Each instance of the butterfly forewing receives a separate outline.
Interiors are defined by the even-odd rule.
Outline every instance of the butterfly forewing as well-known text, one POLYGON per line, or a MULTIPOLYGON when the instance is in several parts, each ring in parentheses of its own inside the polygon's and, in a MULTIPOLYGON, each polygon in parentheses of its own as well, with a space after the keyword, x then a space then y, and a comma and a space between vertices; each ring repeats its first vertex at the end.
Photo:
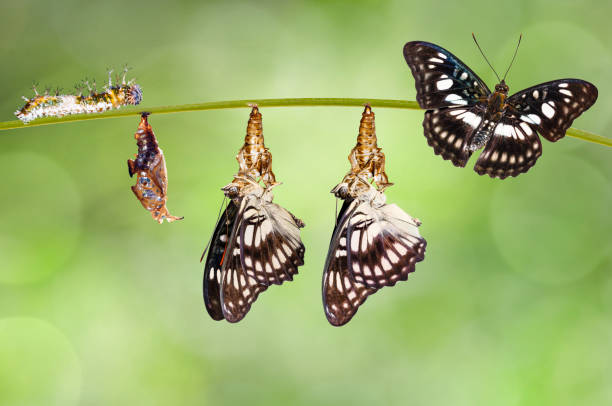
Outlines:
POLYGON ((554 142, 563 137, 575 119, 595 103, 598 96, 598 89, 592 84, 583 80, 573 79, 565 79, 548 82, 528 88, 509 97, 507 103, 510 107, 505 115, 535 126, 537 132, 548 140, 554 142))
POLYGON ((344 201, 342 208, 339 214, 337 223, 333 233, 326 261, 323 277, 323 304, 327 319, 333 326, 340 326, 349 322, 365 299, 377 290, 355 282, 348 269, 347 256, 347 224, 352 214, 359 204, 358 200, 349 199, 344 201))
POLYGON ((491 93, 482 80, 458 58, 443 48, 431 43, 420 41, 413 41, 406 44, 404 48, 404 57, 414 76, 417 93, 417 100, 422 109, 432 109, 453 106, 469 106, 478 102, 481 98, 485 98, 491 93))
POLYGON ((225 262, 229 239, 233 229, 237 215, 238 209, 234 202, 230 201, 218 222, 212 237, 210 246, 204 267, 203 292, 206 309, 211 317, 215 320, 221 320, 224 318, 221 306, 220 289, 223 262, 225 262))
MULTIPOLYGON (((221 286, 221 302, 224 318, 229 322, 234 323, 243 319, 250 309, 252 304, 261 292, 267 289, 268 285, 259 284, 254 278, 247 276, 242 267, 240 251, 237 240, 233 246, 232 251, 228 253, 227 263, 223 267, 221 286)), ((240 236, 233 236, 238 240, 240 236)))

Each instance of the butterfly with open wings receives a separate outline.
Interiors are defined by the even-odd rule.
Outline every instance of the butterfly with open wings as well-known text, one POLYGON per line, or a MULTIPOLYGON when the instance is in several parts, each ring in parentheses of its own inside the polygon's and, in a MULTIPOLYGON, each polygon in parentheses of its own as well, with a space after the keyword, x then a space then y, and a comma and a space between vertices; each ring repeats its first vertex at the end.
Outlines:
POLYGON ((240 168, 233 181, 221 189, 230 201, 217 223, 210 244, 201 256, 206 256, 203 283, 203 293, 206 309, 214 320, 225 320, 234 323, 243 319, 260 293, 271 285, 291 281, 303 263, 305 248, 300 239, 299 230, 305 224, 282 207, 273 202, 272 188, 278 185, 271 169, 271 154, 264 144, 260 113, 255 105, 251 113, 244 144, 237 157, 240 168), (264 188, 259 184, 260 179, 264 184, 264 188))
POLYGON ((384 189, 391 185, 384 170, 385 156, 377 145, 374 127, 374 114, 367 104, 362 117, 357 144, 349 155, 351 170, 332 191, 337 197, 344 199, 332 236, 324 268, 322 292, 324 308, 328 321, 336 327, 348 323, 368 296, 387 286, 394 286, 398 281, 407 280, 409 273, 414 272, 416 263, 424 259, 426 241, 420 235, 418 228, 421 222, 407 214, 395 204, 386 204, 385 200, 384 189), (373 186, 369 180, 373 180, 377 187, 373 186))
POLYGON ((481 79, 458 58, 440 46, 422 41, 412 41, 405 44, 403 53, 415 79, 418 104, 426 111, 423 125, 428 144, 434 148, 434 152, 459 167, 464 167, 474 151, 484 147, 473 169, 479 174, 503 179, 509 176, 515 176, 528 171, 542 154, 542 147, 538 134, 554 143, 562 138, 576 118, 595 103, 598 95, 597 88, 591 83, 576 79, 561 79, 537 85, 508 96, 509 89, 505 81, 506 74, 495 87, 495 91, 491 92, 481 79))

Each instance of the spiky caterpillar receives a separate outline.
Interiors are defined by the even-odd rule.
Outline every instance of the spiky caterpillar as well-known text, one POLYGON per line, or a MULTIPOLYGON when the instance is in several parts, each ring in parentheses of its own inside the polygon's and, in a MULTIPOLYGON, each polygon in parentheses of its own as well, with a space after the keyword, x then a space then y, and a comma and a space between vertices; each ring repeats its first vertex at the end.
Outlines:
POLYGON ((126 105, 136 105, 140 103, 142 99, 142 91, 139 85, 133 83, 133 80, 126 82, 125 79, 126 68, 121 83, 113 85, 110 71, 108 84, 102 93, 98 93, 95 89, 90 89, 90 94, 67 95, 59 94, 51 95, 47 92, 39 94, 34 87, 35 96, 30 99, 23 97, 26 103, 21 109, 14 113, 24 124, 41 117, 62 117, 66 115, 78 114, 99 113, 126 105))

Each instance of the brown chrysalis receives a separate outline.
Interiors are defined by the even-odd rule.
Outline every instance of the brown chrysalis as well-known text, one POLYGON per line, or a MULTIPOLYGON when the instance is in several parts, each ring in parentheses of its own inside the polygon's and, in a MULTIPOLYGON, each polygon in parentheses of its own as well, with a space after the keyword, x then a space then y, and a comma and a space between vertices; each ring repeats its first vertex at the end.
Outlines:
POLYGON ((137 141, 138 149, 138 153, 135 160, 129 159, 127 163, 130 176, 137 175, 137 180, 135 185, 131 187, 132 190, 145 209, 151 212, 153 218, 161 224, 164 219, 169 222, 183 219, 183 217, 171 216, 166 207, 167 195, 167 172, 163 152, 159 147, 151 126, 148 122, 147 118, 150 113, 144 112, 141 116, 141 120, 137 131, 134 136, 137 141))

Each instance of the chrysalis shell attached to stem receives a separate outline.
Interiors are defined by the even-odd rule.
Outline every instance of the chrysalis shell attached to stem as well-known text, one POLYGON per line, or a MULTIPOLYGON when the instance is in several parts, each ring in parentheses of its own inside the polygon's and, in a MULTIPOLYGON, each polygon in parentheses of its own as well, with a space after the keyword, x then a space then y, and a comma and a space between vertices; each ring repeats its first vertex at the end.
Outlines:
POLYGON ((135 160, 131 159, 127 161, 130 176, 137 175, 137 180, 135 185, 131 187, 132 190, 145 209, 151 212, 153 218, 161 224, 165 218, 169 223, 184 218, 170 215, 166 207, 167 195, 167 172, 163 152, 159 147, 151 126, 148 122, 147 118, 150 113, 142 113, 140 123, 137 131, 134 136, 137 141, 138 149, 138 153, 135 160))
POLYGON ((239 171, 234 177, 233 181, 221 189, 230 198, 235 198, 244 195, 247 190, 250 190, 252 183, 262 181, 267 189, 279 184, 278 183, 272 170, 272 155, 264 143, 262 120, 262 116, 255 104, 252 108, 247 126, 245 140, 244 144, 236 156, 239 166, 239 171))
POLYGON ((345 199, 349 197, 355 198, 368 192, 370 188, 364 180, 369 182, 372 178, 379 192, 394 184, 389 182, 385 170, 385 156, 381 149, 377 145, 377 140, 375 128, 375 117, 369 104, 366 104, 360 123, 356 146, 351 151, 348 157, 351 167, 350 171, 345 176, 341 183, 336 186, 332 191, 337 197, 345 199))

